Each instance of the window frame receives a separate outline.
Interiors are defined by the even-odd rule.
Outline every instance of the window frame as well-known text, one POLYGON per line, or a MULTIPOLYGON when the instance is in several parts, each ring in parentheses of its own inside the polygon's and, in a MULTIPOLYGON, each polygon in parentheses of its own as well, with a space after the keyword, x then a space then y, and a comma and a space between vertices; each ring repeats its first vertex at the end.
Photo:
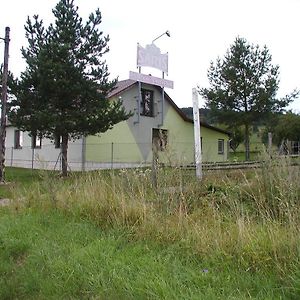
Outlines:
POLYGON ((22 149, 23 145, 23 131, 22 131, 18 129, 17 128, 14 132, 14 149, 22 149))
POLYGON ((218 139, 218 143, 217 148, 218 146, 217 150, 218 148, 218 154, 224 154, 225 150, 225 140, 223 139, 218 139), (220 146, 221 144, 221 148, 220 150, 220 146))
POLYGON ((31 138, 32 140, 32 148, 35 149, 41 149, 42 147, 42 136, 39 134, 34 134, 34 136, 33 134, 31 138))
POLYGON ((200 140, 201 150, 201 154, 203 154, 203 138, 201 135, 200 140))
POLYGON ((141 89, 141 93, 140 114, 142 116, 150 117, 154 117, 154 92, 153 90, 145 89, 141 89), (149 92, 150 96, 150 105, 149 112, 146 112, 146 96, 149 92))

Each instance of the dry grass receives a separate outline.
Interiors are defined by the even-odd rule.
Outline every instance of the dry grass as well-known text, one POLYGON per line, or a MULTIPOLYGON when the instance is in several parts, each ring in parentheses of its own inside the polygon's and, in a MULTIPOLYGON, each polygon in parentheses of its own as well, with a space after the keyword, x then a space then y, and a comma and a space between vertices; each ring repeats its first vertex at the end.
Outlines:
POLYGON ((203 181, 199 182, 191 174, 179 169, 162 169, 158 171, 158 189, 152 187, 151 170, 122 170, 109 175, 97 172, 64 181, 49 177, 22 193, 26 195, 25 201, 14 203, 18 209, 22 206, 61 210, 76 217, 87 219, 103 228, 119 227, 129 231, 132 239, 149 240, 165 244, 180 243, 183 249, 188 249, 193 255, 219 258, 236 262, 245 270, 252 271, 276 267, 283 275, 299 260, 300 238, 299 232, 300 224, 299 215, 300 175, 299 166, 294 167, 288 159, 280 158, 271 160, 265 158, 265 163, 262 169, 247 172, 231 171, 225 174, 220 172, 207 173, 203 181))

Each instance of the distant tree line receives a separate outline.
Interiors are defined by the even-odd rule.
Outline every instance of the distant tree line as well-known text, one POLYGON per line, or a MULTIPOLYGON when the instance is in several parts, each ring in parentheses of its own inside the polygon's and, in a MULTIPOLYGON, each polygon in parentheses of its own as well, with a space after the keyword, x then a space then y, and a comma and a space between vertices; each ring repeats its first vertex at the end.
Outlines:
MULTIPOLYGON (((268 133, 271 132, 272 134, 272 141, 274 145, 279 146, 287 141, 295 141, 300 142, 300 115, 292 112, 293 111, 288 111, 285 113, 273 113, 269 115, 267 119, 260 118, 253 122, 250 129, 252 133, 258 132, 260 127, 264 127, 261 133, 261 140, 267 147, 268 141, 268 133)), ((233 127, 223 124, 218 123, 218 120, 212 110, 208 108, 200 108, 199 110, 200 118, 201 122, 227 130, 230 134, 230 148, 235 152, 238 146, 244 142, 244 134, 242 126, 237 127, 233 127)), ((183 107, 181 109, 188 118, 193 119, 193 107, 183 107)))

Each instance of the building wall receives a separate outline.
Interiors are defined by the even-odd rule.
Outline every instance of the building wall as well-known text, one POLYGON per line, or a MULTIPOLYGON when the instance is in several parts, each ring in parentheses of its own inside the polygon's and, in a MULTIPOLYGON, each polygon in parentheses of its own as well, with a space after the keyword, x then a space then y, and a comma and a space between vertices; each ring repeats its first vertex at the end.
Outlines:
MULTIPOLYGON (((10 166, 30 168, 45 169, 54 169, 59 170, 61 161, 60 153, 60 149, 55 147, 53 143, 50 139, 42 139, 42 145, 40 149, 37 148, 33 149, 32 146, 32 141, 30 137, 27 132, 23 132, 23 139, 22 148, 18 149, 14 149, 15 141, 15 132, 16 128, 12 126, 8 126, 6 130, 6 152, 5 154, 6 166, 10 166)), ((81 170, 82 166, 82 138, 73 142, 69 142, 68 153, 68 163, 71 170, 81 170)))
MULTIPOLYGON (((159 160, 163 162, 177 164, 189 164, 194 162, 194 140, 193 123, 185 121, 165 98, 164 109, 164 122, 162 126, 162 97, 160 89, 146 84, 142 84, 142 88, 154 91, 154 117, 138 116, 138 111, 137 107, 138 101, 138 84, 121 94, 124 107, 128 111, 133 112, 133 116, 126 120, 116 125, 110 130, 98 136, 88 136, 86 140, 86 161, 87 165, 101 163, 133 163, 137 165, 143 163, 152 163, 152 128, 158 128, 168 130, 168 143, 167 150, 159 153, 159 160)), ((227 159, 227 147, 228 135, 201 126, 201 134, 203 141, 203 161, 223 161, 227 159), (218 154, 218 139, 224 139, 224 154, 218 154)))
MULTIPOLYGON (((69 142, 68 155, 68 163, 71 170, 85 170, 103 168, 118 168, 138 166, 142 164, 151 164, 152 160, 152 128, 168 130, 167 148, 163 151, 158 151, 158 157, 161 162, 174 165, 183 164, 190 164, 194 162, 194 140, 193 123, 184 120, 169 102, 165 98, 164 113, 164 121, 162 125, 162 97, 161 90, 153 85, 142 84, 142 88, 154 91, 154 117, 139 116, 137 107, 138 101, 138 84, 122 93, 121 95, 125 109, 132 112, 134 115, 127 120, 117 124, 110 130, 102 134, 93 136, 89 136, 84 139, 69 142)), ((23 145, 21 149, 14 149, 14 132, 16 128, 10 126, 7 128, 6 147, 6 165, 31 168, 60 169, 61 160, 60 153, 60 149, 56 149, 52 141, 48 139, 43 139, 41 149, 32 149, 31 137, 26 133, 23 134, 23 145)), ((201 126, 202 148, 202 161, 214 162, 227 160, 227 148, 228 136, 220 132, 201 126), (218 139, 224 139, 224 154, 218 154, 218 139)))

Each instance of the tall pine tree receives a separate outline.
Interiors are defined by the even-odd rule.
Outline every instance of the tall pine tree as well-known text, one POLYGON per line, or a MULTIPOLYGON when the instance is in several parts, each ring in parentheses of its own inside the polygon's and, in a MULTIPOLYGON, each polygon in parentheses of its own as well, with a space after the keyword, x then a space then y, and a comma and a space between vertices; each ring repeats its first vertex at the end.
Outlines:
POLYGON ((250 127, 256 120, 266 120, 271 113, 281 111, 299 94, 296 90, 282 99, 275 98, 279 87, 279 67, 276 65, 272 65, 272 57, 266 46, 261 49, 259 46, 250 45, 245 39, 238 37, 227 52, 224 59, 217 58, 216 64, 212 62, 208 72, 209 88, 201 88, 200 92, 206 100, 206 106, 212 110, 212 114, 218 118, 219 122, 224 123, 232 127, 240 126, 244 126, 244 133, 246 161, 250 159, 249 145, 250 127))
POLYGON ((53 10, 55 21, 45 28, 42 20, 36 14, 32 19, 28 18, 25 26, 28 48, 22 48, 22 53, 27 65, 26 70, 22 72, 15 91, 16 99, 11 103, 13 108, 9 115, 10 120, 14 125, 23 130, 28 131, 33 135, 37 134, 53 139, 61 136, 62 160, 62 174, 67 176, 67 153, 69 140, 107 131, 115 124, 128 118, 130 114, 126 113, 120 101, 111 102, 107 99, 107 95, 115 86, 117 80, 109 81, 109 75, 107 66, 103 56, 109 49, 107 45, 109 37, 103 35, 99 28, 102 21, 100 9, 89 15, 88 21, 84 24, 78 13, 78 8, 74 4, 74 0, 60 0, 53 10))

